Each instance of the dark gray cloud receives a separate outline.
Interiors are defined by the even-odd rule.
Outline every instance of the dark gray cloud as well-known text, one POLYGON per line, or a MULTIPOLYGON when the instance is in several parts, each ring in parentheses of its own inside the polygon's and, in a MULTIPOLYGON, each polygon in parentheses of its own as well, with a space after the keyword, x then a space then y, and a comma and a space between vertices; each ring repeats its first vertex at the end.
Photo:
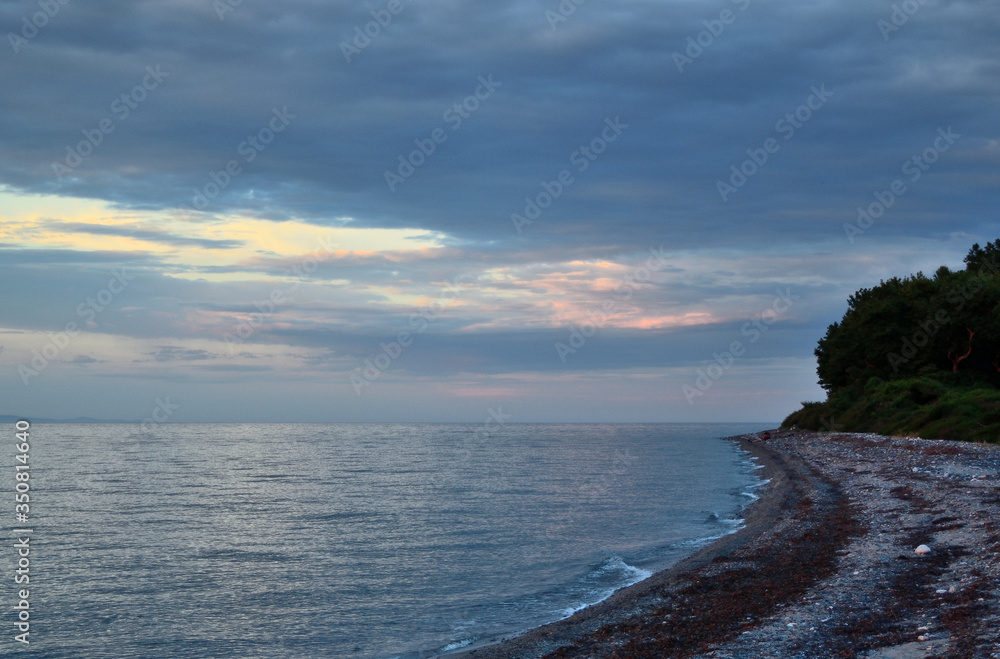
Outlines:
MULTIPOLYGON (((807 242, 818 233, 836 233, 855 207, 898 176, 902 161, 932 144, 937 128, 951 126, 963 137, 898 204, 874 235, 943 236, 957 225, 978 232, 989 220, 980 210, 995 197, 995 181, 972 175, 1000 159, 995 149, 1000 51, 992 9, 979 2, 928 2, 885 41, 877 23, 892 14, 892 3, 729 2, 720 4, 588 2, 553 30, 545 16, 557 3, 528 0, 492 6, 439 2, 405 3, 405 9, 347 64, 340 48, 379 4, 325 6, 301 0, 273 7, 248 0, 219 20, 210 3, 105 3, 100 8, 67 6, 18 53, 4 57, 3 74, 8 87, 32 90, 0 99, 5 123, 0 181, 28 189, 109 199, 124 206, 171 207, 189 203, 231 159, 242 167, 206 210, 249 209, 279 218, 294 215, 327 224, 349 215, 360 225, 424 227, 511 250, 532 244, 597 248, 610 238, 627 246, 668 239, 678 246, 703 244, 707 236, 730 245, 768 242, 770 234, 807 242), (519 239, 509 217, 569 164, 570 153, 599 135, 609 116, 630 126, 573 184, 519 239), (778 137, 782 148, 725 204, 714 185, 769 137, 778 137), (438 127, 448 139, 391 194, 382 175, 438 127), (106 117, 115 127, 61 183, 50 168, 106 117), (834 94, 786 143, 773 127, 805 101, 812 86, 824 85, 834 94), (476 91, 479 76, 491 75, 501 85, 454 131, 444 112, 476 91), (674 57, 727 7, 736 18, 679 72, 674 57), (124 119, 114 111, 114 101, 144 82, 148 65, 168 73, 124 119), (261 151, 239 149, 284 107, 296 117, 261 151)), ((7 25, 15 25, 31 3, 7 3, 2 10, 7 25)))
POLYGON ((19 266, 23 267, 40 266, 83 266, 89 269, 95 266, 104 266, 113 267, 128 264, 137 264, 152 263, 158 260, 155 256, 142 252, 135 252, 103 250, 87 251, 68 249, 2 249, 0 253, 0 266, 19 266))
POLYGON ((187 349, 176 346, 160 346, 155 352, 145 353, 155 361, 159 362, 178 361, 200 361, 214 359, 219 356, 202 349, 187 349))
POLYGON ((56 231, 74 233, 84 233, 94 235, 117 236, 132 238, 179 247, 196 247, 208 249, 234 249, 244 245, 243 241, 231 240, 201 239, 172 235, 166 232, 135 227, 105 225, 76 222, 53 222, 47 225, 56 231))

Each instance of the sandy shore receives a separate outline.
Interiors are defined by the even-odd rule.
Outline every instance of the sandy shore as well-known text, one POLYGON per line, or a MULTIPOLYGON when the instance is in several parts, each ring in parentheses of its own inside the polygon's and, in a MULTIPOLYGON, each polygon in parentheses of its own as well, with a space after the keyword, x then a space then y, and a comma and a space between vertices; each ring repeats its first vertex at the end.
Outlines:
POLYGON ((761 490, 761 499, 746 510, 746 528, 720 540, 673 567, 565 620, 453 656, 471 659, 562 657, 710 657, 719 659, 849 657, 900 659, 942 657, 1000 659, 1000 446, 880 437, 867 434, 825 435, 771 431, 771 439, 754 443, 754 435, 736 439, 764 465, 770 483, 761 490), (929 554, 914 553, 919 545, 927 545, 929 554))

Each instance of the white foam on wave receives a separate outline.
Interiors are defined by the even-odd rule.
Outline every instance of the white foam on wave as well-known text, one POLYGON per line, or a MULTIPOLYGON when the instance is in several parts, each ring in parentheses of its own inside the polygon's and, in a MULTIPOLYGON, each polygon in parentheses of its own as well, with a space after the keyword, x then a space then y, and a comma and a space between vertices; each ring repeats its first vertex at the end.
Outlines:
POLYGON ((753 490, 756 490, 766 485, 771 482, 770 478, 766 479, 763 479, 755 483, 748 485, 740 494, 742 496, 750 499, 751 503, 760 499, 760 496, 754 493, 753 490))
MULTIPOLYGON (((616 570, 624 571, 629 575, 625 583, 614 588, 609 588, 592 591, 600 596, 590 602, 573 605, 560 611, 561 619, 566 619, 581 610, 605 600, 619 590, 649 578, 655 572, 633 566, 626 563, 618 556, 613 556, 602 564, 593 574, 607 573, 616 570)), ((728 527, 724 532, 677 542, 671 545, 676 549, 683 549, 686 555, 690 550, 702 547, 722 538, 737 532, 744 528, 745 520, 741 518, 723 519, 716 516, 719 522, 728 527)))
POLYGON ((619 590, 637 583, 652 576, 653 572, 628 564, 620 557, 616 555, 607 559, 590 575, 598 577, 612 573, 623 572, 625 577, 624 582, 611 587, 593 589, 591 593, 596 598, 587 598, 591 601, 572 605, 560 611, 561 619, 568 618, 582 609, 592 606, 605 600, 619 590))
POLYGON ((713 512, 708 515, 707 522, 710 523, 717 523, 730 526, 740 526, 744 521, 742 518, 732 518, 724 517, 716 512, 713 512))
POLYGON ((611 591, 600 599, 592 603, 585 603, 568 607, 560 612, 560 620, 563 620, 572 616, 577 612, 602 601, 614 593, 611 591))
MULTIPOLYGON (((613 556, 612 561, 614 569, 619 569, 623 570, 630 575, 626 585, 632 585, 647 578, 652 575, 652 572, 638 567, 627 564, 624 560, 617 556, 613 556)), ((612 567, 604 567, 605 571, 609 571, 612 567)))
POLYGON ((718 520, 723 524, 731 528, 721 533, 707 536, 704 536, 676 543, 675 546, 679 548, 691 548, 700 547, 737 532, 744 527, 745 520, 742 518, 734 518, 732 519, 724 519, 718 520))
POLYGON ((469 646, 476 640, 473 638, 457 641, 453 642, 440 649, 440 652, 450 652, 469 646))

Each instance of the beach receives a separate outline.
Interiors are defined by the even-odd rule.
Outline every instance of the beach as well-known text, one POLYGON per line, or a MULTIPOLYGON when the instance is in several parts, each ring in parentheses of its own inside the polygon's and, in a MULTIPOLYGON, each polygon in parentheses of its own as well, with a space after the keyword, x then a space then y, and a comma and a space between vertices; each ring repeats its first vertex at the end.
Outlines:
POLYGON ((566 619, 510 638, 484 640, 490 643, 452 655, 468 659, 559 657, 710 657, 719 659, 845 657, 880 659, 919 659, 937 657, 1000 659, 1000 446, 848 433, 821 434, 799 431, 774 431, 731 438, 758 459, 768 483, 757 491, 761 498, 746 509, 744 528, 707 546, 681 562, 566 619))

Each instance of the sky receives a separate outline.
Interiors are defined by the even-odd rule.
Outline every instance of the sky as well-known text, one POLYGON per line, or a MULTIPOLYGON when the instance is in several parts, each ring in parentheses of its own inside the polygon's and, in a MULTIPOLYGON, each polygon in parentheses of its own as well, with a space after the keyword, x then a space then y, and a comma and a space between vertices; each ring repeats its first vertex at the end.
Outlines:
POLYGON ((170 422, 539 421, 779 421, 805 400, 820 400, 813 349, 853 291, 892 276, 959 266, 970 245, 1000 238, 996 215, 1000 170, 1000 15, 989 1, 752 0, 682 1, 520 0, 483 4, 450 0, 345 2, 237 0, 13 1, 0 2, 5 43, 0 46, 0 413, 53 418, 88 417, 170 422))

